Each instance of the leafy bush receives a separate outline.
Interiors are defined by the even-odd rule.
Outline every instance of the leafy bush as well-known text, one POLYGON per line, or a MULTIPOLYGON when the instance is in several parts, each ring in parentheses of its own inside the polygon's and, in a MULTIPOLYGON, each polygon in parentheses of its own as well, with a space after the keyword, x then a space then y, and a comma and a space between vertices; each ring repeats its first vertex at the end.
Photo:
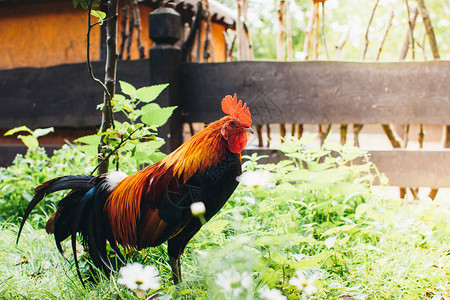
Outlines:
MULTIPOLYGON (((0 222, 7 220, 11 222, 17 222, 19 216, 21 217, 33 196, 33 191, 37 186, 50 179, 61 176, 73 174, 89 174, 92 170, 90 159, 76 147, 65 145, 50 156, 41 148, 29 149, 25 155, 17 155, 12 165, 6 168, 0 168, 0 222)), ((46 214, 55 210, 55 205, 61 198, 61 193, 56 193, 46 197, 32 214, 46 214)))
MULTIPOLYGON (((114 126, 106 130, 106 132, 79 138, 75 141, 81 144, 80 149, 87 155, 93 158, 93 162, 95 165, 98 157, 98 147, 101 137, 104 141, 104 145, 102 151, 102 157, 111 156, 110 169, 127 170, 134 172, 146 165, 151 164, 160 160, 166 156, 158 150, 164 144, 164 140, 156 136, 157 129, 166 123, 168 119, 176 108, 175 106, 165 107, 161 107, 156 103, 153 102, 169 84, 163 84, 144 87, 138 89, 126 82, 120 81, 121 92, 125 95, 119 94, 115 94, 112 102, 114 114, 124 114, 128 120, 123 122, 114 121, 114 126)), ((99 105, 98 109, 102 109, 102 105, 99 105)))

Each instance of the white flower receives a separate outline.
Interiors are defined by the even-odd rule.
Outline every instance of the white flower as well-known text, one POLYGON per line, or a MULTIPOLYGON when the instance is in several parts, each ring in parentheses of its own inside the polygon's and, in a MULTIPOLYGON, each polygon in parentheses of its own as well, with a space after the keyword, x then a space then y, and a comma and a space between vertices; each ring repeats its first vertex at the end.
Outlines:
POLYGON ((317 289, 314 284, 315 282, 318 278, 316 275, 312 275, 311 277, 307 278, 306 277, 302 271, 298 270, 296 272, 297 277, 292 278, 289 283, 294 286, 296 286, 299 290, 303 292, 308 296, 309 296, 317 292, 317 289))
POLYGON ((247 204, 254 205, 256 203, 256 199, 253 197, 248 196, 244 196, 243 199, 249 203, 247 204))
POLYGON ((129 289, 134 290, 138 289, 141 290, 146 291, 150 289, 158 289, 160 286, 160 280, 159 273, 155 267, 151 266, 147 266, 143 267, 140 263, 132 263, 134 264, 129 264, 121 268, 119 272, 122 277, 118 279, 118 283, 121 284, 126 285, 129 289))
POLYGON ((271 175, 269 171, 255 170, 257 171, 246 171, 236 178, 237 181, 249 187, 272 187, 275 185, 272 183, 270 183, 271 175))
POLYGON ((264 288, 259 289, 259 291, 258 291, 262 298, 266 300, 283 300, 287 299, 287 297, 283 295, 282 295, 280 291, 276 289, 270 289, 266 286, 262 287, 264 288))
POLYGON ((330 237, 325 240, 325 244, 328 249, 332 248, 336 243, 336 237, 330 237))
POLYGON ((197 216, 202 215, 204 214, 206 210, 205 206, 203 202, 195 202, 190 205, 190 208, 193 216, 197 216))
POLYGON ((246 272, 241 273, 237 272, 233 267, 217 275, 216 281, 215 281, 218 286, 222 287, 223 291, 228 294, 232 294, 235 297, 237 297, 246 290, 248 290, 252 285, 253 279, 250 273, 246 272))

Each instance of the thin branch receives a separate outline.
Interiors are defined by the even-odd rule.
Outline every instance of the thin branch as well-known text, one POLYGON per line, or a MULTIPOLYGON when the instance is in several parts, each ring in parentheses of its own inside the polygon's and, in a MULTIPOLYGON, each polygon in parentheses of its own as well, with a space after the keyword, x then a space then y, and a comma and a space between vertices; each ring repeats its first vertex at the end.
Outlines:
MULTIPOLYGON (((410 46, 411 41, 411 34, 414 30, 418 14, 418 12, 417 7, 413 7, 410 13, 410 21, 408 24, 407 32, 404 38, 403 44, 400 50, 399 55, 399 60, 403 60, 406 58, 408 51, 410 47, 413 51, 413 59, 415 59, 415 46, 410 46)), ((413 37, 413 44, 414 44, 418 43, 416 42, 413 37)))
POLYGON ((186 39, 182 45, 182 60, 183 62, 187 62, 192 61, 192 51, 194 44, 196 35, 199 36, 201 35, 200 28, 202 16, 202 12, 203 10, 201 1, 197 3, 197 8, 193 23, 192 23, 190 31, 186 39))
POLYGON ((313 49, 314 59, 317 60, 318 60, 319 54, 318 48, 319 44, 319 4, 318 2, 314 2, 313 5, 315 6, 314 25, 313 23, 314 42, 313 49))
POLYGON ((124 55, 125 47, 126 42, 128 33, 127 34, 128 16, 128 6, 129 5, 125 4, 122 9, 123 16, 122 19, 121 28, 122 26, 121 33, 121 44, 119 50, 119 59, 122 60, 124 55))
POLYGON ((291 4, 291 0, 286 0, 286 23, 285 21, 286 29, 286 46, 287 60, 289 61, 293 61, 294 56, 293 51, 292 30, 292 25, 291 4))
POLYGON ((129 136, 124 139, 122 139, 120 143, 105 157, 103 158, 104 157, 99 158, 100 161, 94 169, 90 174, 91 175, 93 175, 98 168, 105 162, 109 160, 109 158, 119 150, 126 141, 131 140, 131 136, 140 129, 143 127, 138 127, 140 128, 136 128, 129 136))
POLYGON ((277 55, 277 60, 280 61, 285 61, 286 53, 285 48, 286 50, 286 43, 285 45, 286 40, 285 21, 286 8, 286 4, 285 0, 278 0, 277 3, 277 12, 278 22, 277 41, 276 45, 277 45, 276 51, 277 55))
POLYGON ((95 23, 91 24, 91 16, 92 4, 93 0, 91 0, 88 5, 88 21, 87 42, 87 61, 88 71, 90 76, 92 80, 101 86, 104 91, 108 96, 108 97, 111 102, 111 96, 107 88, 103 83, 102 81, 95 77, 93 73, 92 66, 90 58, 90 35, 91 29, 95 26, 103 23, 106 19, 95 23))
POLYGON ((418 6, 419 11, 422 17, 423 21, 427 34, 432 54, 434 59, 440 59, 439 51, 438 48, 435 36, 433 27, 431 23, 431 20, 429 16, 428 11, 425 5, 424 0, 417 0, 418 6))
POLYGON ((368 24, 366 28, 365 37, 365 41, 364 46, 361 57, 361 60, 364 60, 365 58, 369 42, 369 37, 368 39, 369 31, 375 12, 379 2, 379 0, 376 0, 373 8, 371 14, 368 24))
POLYGON ((309 60, 310 58, 310 54, 311 42, 315 17, 316 13, 315 14, 315 10, 317 7, 314 2, 311 8, 311 15, 306 29, 305 30, 305 36, 303 52, 304 52, 304 60, 309 60))
POLYGON ((133 12, 131 6, 130 8, 130 16, 128 20, 128 34, 126 42, 126 49, 127 53, 126 60, 130 60, 131 58, 131 47, 133 35, 135 18, 135 14, 133 12))
POLYGON ((325 30, 325 2, 322 2, 322 15, 321 30, 321 34, 325 51, 325 53, 328 61, 330 59, 328 50, 326 41, 325 30))
POLYGON ((214 50, 215 48, 213 42, 211 29, 212 25, 211 24, 212 16, 210 12, 209 1, 207 0, 202 0, 202 2, 204 9, 206 22, 205 33, 205 39, 203 49, 203 57, 206 62, 209 58, 211 62, 215 62, 214 50))
MULTIPOLYGON (((408 0, 405 0, 406 9, 407 13, 408 25, 409 29, 408 33, 409 45, 411 48, 412 54, 412 58, 414 61, 415 57, 414 36, 413 33, 414 29, 414 25, 412 24, 410 6, 409 8, 408 0)), ((415 17, 417 17, 417 10, 416 8, 415 17)))
MULTIPOLYGON (((403 136, 404 136, 403 146, 401 147, 406 148, 407 148, 409 141, 410 124, 406 124, 404 130, 403 136)), ((423 148, 423 144, 422 142, 422 146, 423 148)))
POLYGON ((134 18, 135 22, 134 23, 134 27, 136 28, 137 34, 136 32, 137 43, 139 54, 141 59, 145 58, 144 47, 142 44, 141 39, 141 30, 142 32, 141 22, 140 11, 138 5, 137 0, 133 0, 131 3, 131 11, 133 15, 134 13, 134 18))
POLYGON ((336 54, 337 60, 342 60, 342 56, 341 52, 346 43, 347 42, 351 32, 351 25, 348 25, 347 29, 342 35, 338 42, 335 45, 336 54))
POLYGON ((386 39, 387 35, 392 24, 392 22, 394 15, 394 10, 391 10, 390 16, 387 22, 383 36, 382 40, 381 41, 377 52, 376 59, 378 61, 381 54, 382 48, 386 39))
POLYGON ((401 139, 397 134, 393 128, 392 125, 388 124, 382 124, 382 127, 391 144, 393 148, 401 148, 402 145, 401 140, 401 139))

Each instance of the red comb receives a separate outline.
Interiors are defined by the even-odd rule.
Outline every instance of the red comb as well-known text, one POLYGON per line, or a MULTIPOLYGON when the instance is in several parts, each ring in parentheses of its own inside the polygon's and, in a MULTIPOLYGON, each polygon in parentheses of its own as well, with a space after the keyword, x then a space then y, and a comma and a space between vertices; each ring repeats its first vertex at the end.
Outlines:
POLYGON ((233 97, 229 95, 227 95, 222 101, 222 108, 223 112, 237 119, 242 125, 246 127, 250 127, 252 122, 251 119, 251 115, 249 109, 246 104, 245 102, 243 106, 242 105, 242 101, 237 102, 237 97, 235 93, 233 97))

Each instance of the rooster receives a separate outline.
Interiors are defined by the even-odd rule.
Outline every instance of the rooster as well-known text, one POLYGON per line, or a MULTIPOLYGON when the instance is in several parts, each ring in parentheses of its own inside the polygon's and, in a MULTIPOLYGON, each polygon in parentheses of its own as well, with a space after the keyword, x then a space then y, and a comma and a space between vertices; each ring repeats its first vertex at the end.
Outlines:
POLYGON ((108 259, 106 247, 108 242, 116 254, 119 261, 125 265, 124 259, 118 244, 127 250, 154 247, 168 241, 168 255, 175 285, 181 281, 180 258, 187 244, 202 226, 202 222, 191 214, 190 205, 195 202, 202 202, 205 207, 204 219, 208 221, 221 209, 238 185, 236 177, 241 174, 241 153, 247 143, 247 133, 253 133, 250 127, 252 122, 249 107, 238 100, 235 93, 233 98, 229 95, 222 99, 222 109, 226 116, 212 123, 194 135, 177 149, 162 160, 129 176, 121 172, 115 172, 98 176, 79 175, 59 177, 46 182, 36 188, 34 197, 27 207, 18 232, 17 243, 26 220, 36 205, 47 195, 59 190, 71 190, 58 204, 57 210, 46 223, 46 231, 54 236, 57 248, 63 255, 61 242, 70 237, 77 273, 83 283, 77 259, 76 244, 77 232, 81 235, 84 247, 95 266, 107 272, 113 271, 115 268, 108 259))

